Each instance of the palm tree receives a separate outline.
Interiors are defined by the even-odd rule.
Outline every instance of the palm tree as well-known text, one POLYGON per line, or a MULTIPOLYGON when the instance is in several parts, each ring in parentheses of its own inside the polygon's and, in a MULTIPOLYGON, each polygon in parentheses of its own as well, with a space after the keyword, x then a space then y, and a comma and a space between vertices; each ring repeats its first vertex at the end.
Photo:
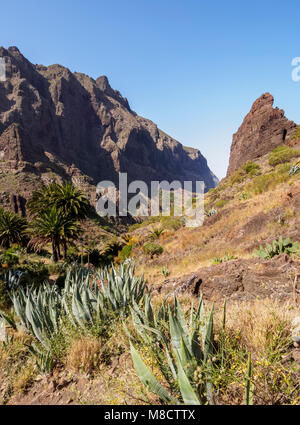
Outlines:
POLYGON ((26 220, 14 213, 0 209, 0 245, 8 249, 12 243, 21 243, 25 241, 26 220))
POLYGON ((82 219, 86 217, 90 206, 89 202, 81 190, 77 189, 71 182, 65 182, 61 184, 53 182, 47 186, 43 186, 33 194, 27 205, 32 215, 36 216, 47 208, 55 207, 57 211, 61 211, 66 216, 72 219, 82 219))
POLYGON ((52 207, 39 214, 33 221, 30 227, 30 232, 32 236, 29 244, 33 247, 34 250, 38 250, 46 245, 46 244, 51 243, 52 247, 53 257, 54 262, 57 262, 60 258, 60 248, 62 245, 63 253, 63 258, 66 259, 67 249, 67 244, 72 243, 74 239, 78 238, 81 230, 79 224, 70 218, 65 216, 62 211, 58 210, 54 207, 52 207))
POLYGON ((53 197, 56 189, 57 183, 55 182, 51 182, 48 186, 44 185, 40 186, 42 187, 34 192, 33 193, 31 199, 29 199, 26 205, 31 214, 31 215, 35 216, 42 212, 47 208, 51 206, 53 206, 53 197))
POLYGON ((85 196, 82 191, 75 187, 71 182, 65 182, 61 185, 57 184, 54 191, 53 202, 57 209, 61 211, 66 215, 74 219, 81 219, 85 218, 88 212, 89 206, 89 202, 85 196))

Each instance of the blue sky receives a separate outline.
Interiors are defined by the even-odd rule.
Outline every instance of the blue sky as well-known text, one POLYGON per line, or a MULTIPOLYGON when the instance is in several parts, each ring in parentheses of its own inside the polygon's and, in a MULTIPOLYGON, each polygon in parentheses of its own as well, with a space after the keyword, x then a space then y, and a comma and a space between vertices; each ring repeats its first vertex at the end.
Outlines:
POLYGON ((293 57, 300 56, 300 34, 299 27, 300 1, 255 0, 250 2, 235 1, 167 0, 54 0, 50 1, 30 0, 1 3, 0 45, 7 47, 15 44, 30 61, 47 65, 59 62, 73 71, 83 72, 95 78, 101 75, 107 75, 113 88, 118 89, 129 101, 132 108, 139 114, 153 120, 160 128, 185 145, 199 148, 208 161, 209 166, 219 178, 224 176, 227 168, 232 135, 238 128, 254 100, 267 90, 275 96, 275 105, 284 109, 288 117, 300 124, 299 107, 300 82, 293 82, 291 77, 293 57))

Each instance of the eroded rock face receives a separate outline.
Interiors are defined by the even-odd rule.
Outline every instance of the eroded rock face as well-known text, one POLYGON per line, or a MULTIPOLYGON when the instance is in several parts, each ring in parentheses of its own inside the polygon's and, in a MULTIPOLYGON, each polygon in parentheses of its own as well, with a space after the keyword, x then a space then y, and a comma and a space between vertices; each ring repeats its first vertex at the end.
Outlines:
POLYGON ((238 168, 247 161, 257 158, 269 152, 278 146, 289 141, 295 131, 296 125, 293 121, 288 120, 285 116, 283 110, 278 108, 273 108, 274 98, 270 93, 265 93, 254 102, 250 111, 246 116, 242 124, 238 130, 233 136, 231 148, 230 158, 227 176, 231 174, 238 168))
POLYGON ((24 164, 33 165, 37 173, 41 173, 51 164, 61 163, 67 166, 67 174, 73 175, 77 172, 90 177, 95 185, 102 180, 111 180, 118 183, 118 172, 127 172, 129 181, 138 179, 148 182, 152 180, 204 180, 206 189, 214 187, 218 181, 208 167, 206 160, 197 149, 186 148, 163 132, 151 121, 141 117, 131 110, 127 99, 122 97, 120 93, 110 87, 108 80, 105 76, 99 77, 96 81, 84 74, 74 73, 60 65, 44 66, 31 64, 15 46, 8 49, 0 48, 0 57, 5 58, 7 80, 0 83, 0 159, 14 163, 17 168, 22 165, 24 171, 24 164))
MULTIPOLYGON (((188 293, 192 295, 198 296, 202 293, 205 300, 224 303, 224 299, 235 301, 250 301, 258 297, 263 298, 270 297, 279 300, 285 301, 300 302, 294 296, 293 281, 290 279, 291 273, 300 273, 300 265, 298 261, 295 261, 284 253, 269 260, 258 258, 238 259, 212 266, 202 268, 196 271, 192 274, 184 275, 177 278, 168 278, 158 287, 152 290, 163 294, 180 293, 188 293)), ((294 321, 292 331, 294 341, 300 341, 300 317, 294 321)))

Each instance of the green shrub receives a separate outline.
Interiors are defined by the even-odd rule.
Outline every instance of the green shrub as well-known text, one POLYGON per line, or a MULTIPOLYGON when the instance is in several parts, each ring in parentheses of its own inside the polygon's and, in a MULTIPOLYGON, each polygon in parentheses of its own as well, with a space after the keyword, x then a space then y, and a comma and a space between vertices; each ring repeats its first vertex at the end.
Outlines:
POLYGON ((223 183, 221 184, 219 183, 216 188, 212 188, 208 191, 209 197, 211 201, 215 201, 216 199, 220 197, 221 192, 225 190, 227 186, 227 183, 223 183))
POLYGON ((238 199, 241 200, 247 200, 251 198, 251 194, 248 192, 243 192, 239 194, 238 199))
POLYGON ((259 173, 260 167, 257 163, 252 162, 248 161, 250 162, 245 163, 242 168, 245 173, 251 176, 257 175, 259 173))
POLYGON ((229 180, 230 185, 242 183, 247 177, 253 177, 259 175, 260 171, 260 166, 256 163, 248 161, 241 167, 234 172, 231 176, 229 180))
POLYGON ((49 270, 47 265, 42 262, 36 262, 24 261, 23 264, 17 266, 17 270, 22 271, 26 282, 34 285, 37 286, 41 285, 41 284, 49 279, 49 270))
POLYGON ((298 126, 294 133, 292 137, 292 139, 296 139, 300 138, 300 126, 298 126))
POLYGON ((69 246, 67 250, 67 261, 71 263, 74 262, 78 261, 78 258, 80 258, 80 252, 76 246, 69 246))
POLYGON ((270 154, 268 159, 269 165, 274 166, 287 162, 289 162, 292 158, 300 156, 300 152, 289 147, 284 145, 281 145, 274 149, 270 154))
POLYGON ((18 264, 19 260, 19 258, 18 251, 15 249, 17 248, 10 248, 6 250, 0 255, 0 262, 1 264, 5 264, 9 267, 18 264))
POLYGON ((291 166, 291 164, 289 163, 282 163, 284 164, 280 164, 275 167, 275 171, 279 174, 288 176, 291 166))
POLYGON ((3 310, 5 311, 9 309, 11 306, 12 305, 10 297, 8 288, 5 282, 1 279, 0 280, 0 311, 3 310))
POLYGON ((152 259, 155 255, 159 255, 162 254, 163 250, 162 246, 154 243, 145 243, 143 246, 143 250, 145 254, 150 256, 152 259))
POLYGON ((125 261, 126 259, 130 257, 133 248, 133 244, 129 244, 125 246, 124 246, 121 251, 120 250, 119 256, 121 260, 121 261, 125 261))
POLYGON ((221 208, 224 207, 227 202, 226 200, 222 199, 218 201, 215 203, 215 207, 217 208, 221 208))
POLYGON ((246 186, 246 190, 250 192, 252 192, 256 194, 260 194, 264 192, 274 188, 275 187, 279 184, 284 182, 289 179, 289 175, 281 172, 274 172, 276 171, 265 174, 258 176, 250 183, 246 186))
POLYGON ((267 243, 265 247, 260 246, 259 250, 255 250, 254 252, 254 256, 259 257, 266 259, 270 259, 282 253, 289 255, 298 253, 298 242, 291 242, 290 238, 284 239, 281 236, 278 241, 274 240, 272 244, 272 245, 267 243))
POLYGON ((232 174, 229 181, 231 185, 239 183, 242 183, 245 179, 247 175, 245 171, 242 169, 238 169, 232 174))
POLYGON ((165 230, 166 229, 175 230, 175 231, 180 229, 180 228, 184 226, 184 222, 181 217, 163 216, 161 218, 161 222, 165 230))
POLYGON ((118 256, 120 251, 121 251, 125 244, 124 241, 119 240, 115 238, 107 242, 103 250, 101 251, 100 256, 100 264, 104 266, 104 265, 108 265, 112 263, 114 260, 114 258, 118 256))

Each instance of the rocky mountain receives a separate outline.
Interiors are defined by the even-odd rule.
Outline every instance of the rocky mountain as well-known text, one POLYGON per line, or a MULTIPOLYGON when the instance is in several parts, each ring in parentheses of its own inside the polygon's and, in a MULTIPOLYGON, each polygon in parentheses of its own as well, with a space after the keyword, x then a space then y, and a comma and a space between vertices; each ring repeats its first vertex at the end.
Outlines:
POLYGON ((238 130, 233 136, 231 148, 230 158, 227 176, 231 174, 244 163, 249 160, 253 160, 269 152, 281 144, 289 142, 297 126, 294 122, 287 119, 284 114, 284 110, 273 107, 274 99, 270 93, 265 93, 254 102, 250 111, 246 116, 242 124, 238 130))
POLYGON ((13 179, 18 181, 16 190, 17 198, 13 203, 18 208, 19 197, 27 197, 31 180, 36 184, 38 179, 48 180, 53 173, 63 178, 82 179, 93 185, 102 180, 111 180, 117 183, 119 172, 127 172, 129 181, 139 179, 148 182, 152 180, 204 180, 206 190, 215 186, 218 180, 210 170, 205 159, 198 150, 185 147, 162 131, 150 120, 140 117, 131 109, 127 100, 117 91, 112 89, 106 76, 102 76, 95 80, 81 73, 73 73, 61 65, 34 65, 25 58, 15 46, 7 49, 0 48, 0 56, 6 60, 6 81, 0 83, 0 158, 2 166, 0 172, 0 192, 8 188, 7 183, 2 185, 1 180, 12 174, 13 179), (26 175, 31 177, 24 181, 26 175))

